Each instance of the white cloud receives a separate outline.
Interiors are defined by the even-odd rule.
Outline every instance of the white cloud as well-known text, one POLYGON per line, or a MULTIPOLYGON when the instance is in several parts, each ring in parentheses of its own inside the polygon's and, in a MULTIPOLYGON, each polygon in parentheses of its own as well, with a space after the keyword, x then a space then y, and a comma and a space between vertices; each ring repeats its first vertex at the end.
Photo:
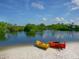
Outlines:
POLYGON ((56 21, 59 23, 68 23, 70 22, 62 17, 56 17, 56 21))
POLYGON ((79 9, 79 0, 72 0, 71 4, 72 2, 72 8, 70 9, 75 10, 79 9))
POLYGON ((78 6, 79 6, 79 0, 72 0, 72 4, 73 3, 78 6))
POLYGON ((72 22, 77 25, 79 25, 79 18, 75 18, 75 21, 74 19, 70 19, 69 22, 72 23, 72 22))
POLYGON ((70 19, 70 23, 74 22, 74 20, 72 19, 70 19))
POLYGON ((61 20, 65 20, 62 16, 61 19, 61 20))
POLYGON ((32 2, 32 7, 37 8, 43 10, 41 9, 45 9, 45 6, 43 4, 35 2, 32 2))
POLYGON ((76 10, 79 9, 79 7, 72 7, 72 10, 76 10))
POLYGON ((64 6, 67 6, 68 10, 69 11, 64 14, 65 18, 69 17, 72 13, 74 11, 79 10, 79 0, 71 0, 70 2, 64 3, 64 6))
POLYGON ((62 20, 58 17, 56 17, 56 21, 60 21, 62 20))
POLYGON ((64 20, 64 18, 62 17, 56 17, 56 21, 59 21, 60 22, 64 20))
POLYGON ((76 10, 78 10, 79 8, 79 0, 71 0, 71 2, 64 3, 64 6, 68 6, 68 7, 70 10, 70 12, 76 10))
POLYGON ((47 21, 47 20, 44 16, 42 19, 43 21, 47 21))

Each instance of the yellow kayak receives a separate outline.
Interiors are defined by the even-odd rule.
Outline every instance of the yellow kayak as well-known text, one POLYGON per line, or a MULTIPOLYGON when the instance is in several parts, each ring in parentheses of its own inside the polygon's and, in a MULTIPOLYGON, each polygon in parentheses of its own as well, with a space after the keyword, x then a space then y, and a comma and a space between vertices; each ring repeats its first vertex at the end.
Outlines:
POLYGON ((35 44, 36 46, 43 49, 47 49, 49 46, 49 44, 47 44, 38 40, 35 42, 35 44))

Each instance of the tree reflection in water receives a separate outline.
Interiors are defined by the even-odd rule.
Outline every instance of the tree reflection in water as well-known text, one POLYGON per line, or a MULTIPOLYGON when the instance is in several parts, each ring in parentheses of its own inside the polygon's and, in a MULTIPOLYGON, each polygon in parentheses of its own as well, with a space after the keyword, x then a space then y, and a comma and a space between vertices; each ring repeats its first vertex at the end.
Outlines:
POLYGON ((4 32, 0 32, 0 41, 2 41, 6 40, 5 33, 4 32))
POLYGON ((27 37, 28 36, 33 37, 36 35, 36 32, 32 31, 28 31, 30 32, 26 32, 27 37))

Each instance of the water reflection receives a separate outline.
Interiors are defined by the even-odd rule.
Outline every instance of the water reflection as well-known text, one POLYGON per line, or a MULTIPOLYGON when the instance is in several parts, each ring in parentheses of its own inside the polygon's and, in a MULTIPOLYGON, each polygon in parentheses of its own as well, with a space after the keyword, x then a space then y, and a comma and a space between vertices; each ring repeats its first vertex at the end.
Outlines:
POLYGON ((27 36, 33 37, 37 34, 33 31, 28 31, 30 32, 24 32, 26 33, 26 37, 27 36))
POLYGON ((52 41, 60 41, 64 42, 62 41, 71 42, 79 41, 79 32, 72 32, 64 31, 66 32, 62 31, 55 31, 45 30, 47 31, 40 32, 36 32, 30 31, 32 32, 18 32, 12 33, 0 34, 0 46, 10 45, 19 44, 31 44, 35 42, 36 40, 40 40, 45 42, 52 41), (2 40, 4 41, 1 41, 2 40))
POLYGON ((6 38, 5 33, 1 33, 0 31, 0 41, 2 41, 6 40, 6 38))
POLYGON ((18 33, 17 35, 18 32, 8 32, 10 33, 6 33, 6 38, 10 40, 9 38, 17 37, 18 33))
MULTIPOLYGON (((17 35, 18 32, 9 32, 8 34, 17 35)), ((7 34, 7 33, 6 34, 7 34)))
POLYGON ((52 37, 52 33, 51 32, 53 31, 46 30, 48 31, 44 31, 43 36, 43 38, 51 38, 52 37))

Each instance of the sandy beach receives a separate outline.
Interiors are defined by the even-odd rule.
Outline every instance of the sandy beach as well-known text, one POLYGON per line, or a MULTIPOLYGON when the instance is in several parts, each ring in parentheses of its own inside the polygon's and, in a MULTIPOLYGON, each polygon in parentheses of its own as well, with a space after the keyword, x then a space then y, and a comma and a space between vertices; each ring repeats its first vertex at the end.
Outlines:
POLYGON ((13 47, 0 51, 0 59, 79 59, 79 43, 75 42, 73 43, 67 43, 67 45, 66 49, 60 50, 55 49, 51 48, 46 49, 48 50, 43 50, 36 47, 32 45, 33 46, 23 46, 17 47, 13 47))

